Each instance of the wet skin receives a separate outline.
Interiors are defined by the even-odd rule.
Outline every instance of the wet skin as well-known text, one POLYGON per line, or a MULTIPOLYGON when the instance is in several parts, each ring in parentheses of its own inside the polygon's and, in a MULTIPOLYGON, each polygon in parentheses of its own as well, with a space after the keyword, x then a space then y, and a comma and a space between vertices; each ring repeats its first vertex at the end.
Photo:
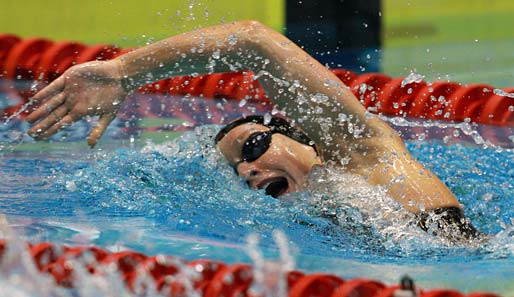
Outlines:
MULTIPOLYGON (((121 104, 129 94, 150 81, 181 75, 193 75, 234 71, 251 71, 264 74, 256 78, 274 104, 287 115, 290 120, 302 123, 302 130, 319 145, 324 161, 339 163, 343 156, 351 161, 341 169, 363 176, 370 184, 386 187, 390 195, 413 213, 444 207, 460 207, 459 202, 443 182, 411 156, 397 133, 379 118, 370 116, 348 87, 344 86, 333 73, 284 36, 255 21, 241 21, 201 29, 174 36, 138 49, 108 61, 96 61, 74 66, 33 97, 34 102, 43 103, 26 119, 33 125, 28 134, 39 140, 48 138, 61 129, 87 116, 99 116, 98 125, 91 130, 87 144, 94 146, 114 118, 121 104), (364 127, 365 131, 356 135, 346 122, 341 125, 323 125, 328 122, 339 123, 340 114, 351 116, 352 124, 364 127), (320 94, 324 100, 311 100, 308 106, 300 105, 298 99, 300 95, 304 98, 319 98, 320 94), (284 82, 296 82, 301 86, 284 92, 284 82), (212 64, 214 55, 222 57, 225 62, 212 64), (192 47, 203 51, 191 52, 192 47)), ((269 156, 249 163, 238 164, 238 173, 247 179, 251 187, 264 188, 271 178, 287 179, 287 189, 275 189, 275 193, 299 191, 303 187, 313 162, 304 159, 298 143, 282 135, 273 134, 269 156)), ((249 132, 243 136, 231 136, 232 143, 219 146, 233 166, 239 161, 244 136, 249 136, 249 132)))
POLYGON ((288 193, 302 191, 306 186, 309 173, 315 165, 321 165, 321 161, 312 147, 298 142, 284 135, 276 133, 272 135, 272 140, 269 149, 261 156, 257 160, 250 162, 241 162, 242 158, 242 147, 244 143, 252 133, 264 131, 269 131, 269 128, 259 124, 251 123, 247 123, 236 127, 229 132, 218 144, 220 150, 227 160, 230 165, 234 166, 239 176, 244 177, 251 188, 258 189, 266 189, 267 193, 275 197, 288 193))

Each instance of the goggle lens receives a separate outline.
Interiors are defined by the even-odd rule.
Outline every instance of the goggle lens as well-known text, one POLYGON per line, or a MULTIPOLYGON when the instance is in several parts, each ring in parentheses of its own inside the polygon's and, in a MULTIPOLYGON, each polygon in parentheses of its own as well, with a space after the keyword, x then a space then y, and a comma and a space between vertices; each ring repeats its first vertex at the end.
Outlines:
POLYGON ((242 160, 246 162, 251 162, 256 160, 259 158, 268 150, 271 143, 273 133, 269 131, 262 132, 256 132, 250 135, 243 145, 242 150, 242 160))

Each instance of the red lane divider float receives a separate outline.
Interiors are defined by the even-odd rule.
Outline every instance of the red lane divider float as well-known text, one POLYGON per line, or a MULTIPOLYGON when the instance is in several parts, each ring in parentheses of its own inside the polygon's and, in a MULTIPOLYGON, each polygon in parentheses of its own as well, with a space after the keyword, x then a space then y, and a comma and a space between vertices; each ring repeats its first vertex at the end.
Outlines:
POLYGON ((11 48, 5 60, 3 68, 5 73, 4 77, 8 79, 24 79, 31 80, 35 79, 34 75, 40 63, 46 61, 41 61, 41 58, 44 54, 53 44, 50 40, 39 38, 30 38, 21 41, 11 48))
POLYGON ((4 65, 11 48, 21 41, 22 40, 18 37, 13 35, 7 34, 0 34, 0 74, 3 73, 4 69, 4 65))
MULTIPOLYGON (((250 292, 253 279, 253 269, 250 265, 242 264, 227 265, 221 262, 205 259, 195 260, 188 262, 182 259, 170 256, 149 256, 131 251, 125 251, 113 253, 94 247, 70 247, 66 246, 58 247, 51 243, 44 242, 36 244, 28 244, 27 248, 37 268, 40 272, 52 275, 57 285, 70 288, 75 287, 74 272, 78 265, 90 274, 99 276, 112 271, 113 266, 129 290, 134 291, 136 282, 139 275, 143 275, 152 279, 157 290, 170 296, 185 296, 192 289, 207 297, 230 296, 259 296, 250 292), (185 281, 178 276, 187 269, 195 271, 196 275, 189 273, 189 279, 185 281)), ((402 284, 389 286, 373 280, 361 279, 345 280, 335 275, 315 273, 311 274, 305 274, 299 271, 289 271, 286 276, 288 287, 288 296, 293 297, 323 296, 332 297, 384 297, 407 296, 434 297, 452 296, 459 297, 499 297, 495 294, 476 292, 467 295, 451 289, 419 290, 413 287, 412 280, 408 279, 411 284, 407 286, 402 284)), ((9 246, 8 242, 0 239, 0 262, 9 246)))
POLYGON ((75 64, 79 55, 86 47, 85 45, 79 43, 65 42, 59 42, 53 44, 44 52, 40 59, 40 62, 35 72, 34 77, 38 80, 45 82, 52 81, 65 71, 67 69, 75 64))
MULTIPOLYGON (((334 74, 346 85, 350 87, 352 91, 369 111, 388 115, 454 121, 466 121, 503 126, 514 126, 514 99, 512 95, 513 87, 501 90, 482 84, 463 85, 452 82, 441 82, 427 83, 421 80, 409 81, 404 78, 394 78, 378 73, 357 74, 346 70, 333 70, 334 74)), ((54 42, 41 38, 21 39, 14 35, 4 34, 0 36, 0 77, 17 80, 37 80, 47 83, 56 78, 72 65, 93 60, 105 60, 114 58, 127 52, 132 49, 121 49, 108 45, 87 46, 76 42, 54 42)), ((253 72, 245 72, 214 74, 208 75, 175 77, 144 86, 139 91, 145 93, 167 93, 177 95, 189 95, 210 98, 221 98, 262 102, 270 102, 259 83, 253 79, 253 72)), ((18 90, 22 103, 0 112, 7 116, 13 113, 34 93, 30 90, 18 90)))

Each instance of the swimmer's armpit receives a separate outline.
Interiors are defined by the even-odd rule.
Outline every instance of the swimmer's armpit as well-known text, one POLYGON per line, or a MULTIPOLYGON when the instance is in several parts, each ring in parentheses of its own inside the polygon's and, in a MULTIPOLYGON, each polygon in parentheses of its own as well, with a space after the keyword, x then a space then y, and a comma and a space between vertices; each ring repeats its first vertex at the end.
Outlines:
POLYGON ((482 237, 482 234, 471 224, 470 220, 465 217, 462 209, 458 207, 444 207, 440 208, 437 208, 430 211, 424 212, 417 214, 417 223, 419 227, 425 231, 430 232, 438 236, 444 237, 455 243, 461 242, 482 237))

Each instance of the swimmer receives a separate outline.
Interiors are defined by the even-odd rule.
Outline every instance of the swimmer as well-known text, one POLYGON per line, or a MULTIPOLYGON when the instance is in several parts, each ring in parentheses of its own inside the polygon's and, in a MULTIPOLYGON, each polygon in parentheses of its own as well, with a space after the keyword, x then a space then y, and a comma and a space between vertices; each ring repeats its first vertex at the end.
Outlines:
POLYGON ((477 237, 478 233, 464 216, 461 205, 444 183, 411 156, 398 134, 382 120, 368 113, 348 88, 329 70, 280 33, 254 21, 241 21, 201 29, 171 37, 135 50, 110 61, 95 61, 73 66, 32 98, 42 104, 26 118, 33 125, 27 133, 38 140, 48 138, 63 128, 87 116, 99 116, 99 121, 89 134, 87 141, 91 147, 95 146, 129 93, 148 83, 173 76, 251 70, 271 100, 295 125, 278 118, 267 121, 262 117, 249 117, 232 122, 216 136, 218 148, 239 176, 247 180, 250 187, 264 190, 275 197, 305 189, 310 170, 324 163, 338 165, 345 171, 362 176, 371 184, 386 187, 388 194, 417 216, 421 228, 459 241, 477 237))

